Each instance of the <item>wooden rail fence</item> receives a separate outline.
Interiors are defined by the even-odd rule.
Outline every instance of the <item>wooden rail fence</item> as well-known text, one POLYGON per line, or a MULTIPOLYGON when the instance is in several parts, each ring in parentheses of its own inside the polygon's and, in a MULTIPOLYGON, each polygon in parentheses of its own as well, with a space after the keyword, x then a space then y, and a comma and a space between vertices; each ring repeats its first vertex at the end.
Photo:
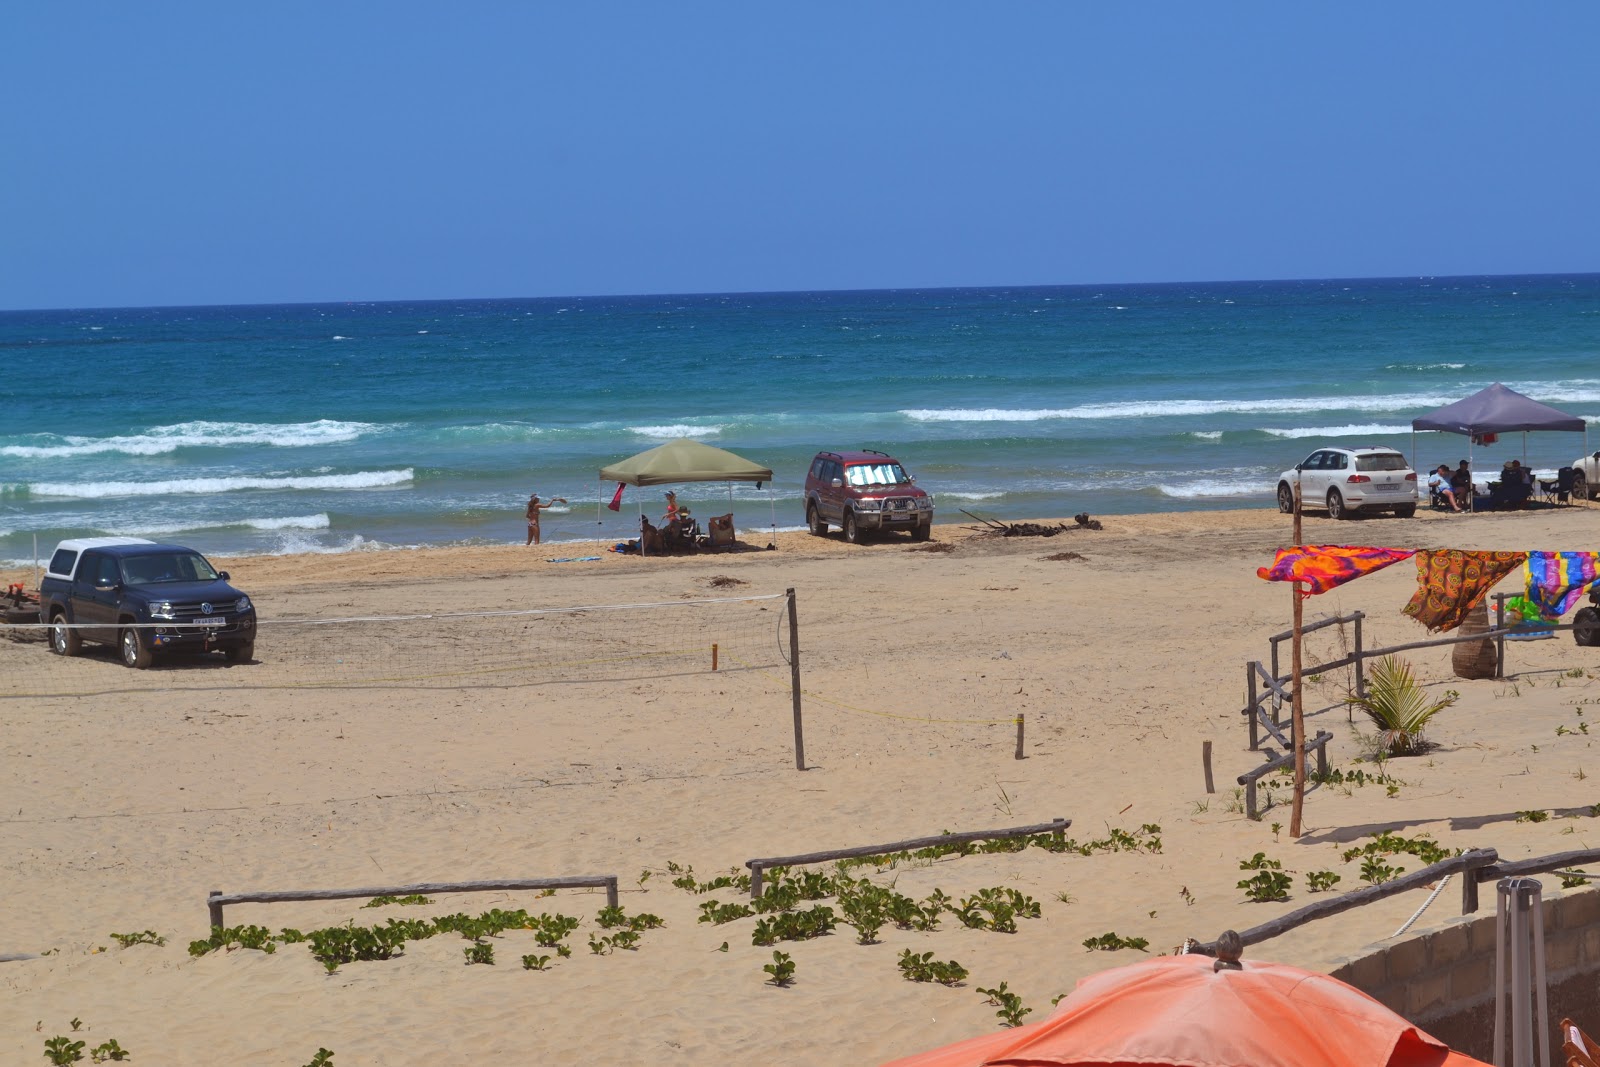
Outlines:
POLYGON ((367 897, 417 895, 504 890, 554 889, 594 887, 606 889, 608 906, 618 906, 618 879, 616 875, 593 875, 552 878, 415 884, 402 886, 253 892, 224 894, 219 890, 210 891, 207 902, 211 927, 224 927, 224 907, 231 904, 248 903, 273 903, 367 897))
POLYGON ((750 859, 744 865, 751 870, 751 898, 758 898, 762 895, 764 871, 771 868, 817 863, 848 858, 855 858, 986 839, 1004 839, 1052 832, 1060 838, 1071 824, 1070 819, 1058 818, 1048 823, 1000 829, 949 833, 876 845, 859 846, 798 855, 750 859))

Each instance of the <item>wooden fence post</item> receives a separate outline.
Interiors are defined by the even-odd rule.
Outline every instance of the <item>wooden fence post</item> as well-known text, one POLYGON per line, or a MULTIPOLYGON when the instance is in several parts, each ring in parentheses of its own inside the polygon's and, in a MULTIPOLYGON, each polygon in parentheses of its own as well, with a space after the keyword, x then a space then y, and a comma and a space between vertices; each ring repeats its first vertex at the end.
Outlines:
POLYGON ((1015 718, 1016 732, 1016 738, 1015 759, 1020 760, 1024 758, 1024 717, 1023 713, 1018 713, 1015 718))
POLYGON ((1257 687, 1257 661, 1251 661, 1246 664, 1247 679, 1246 694, 1249 734, 1249 750, 1254 751, 1259 750, 1259 711, 1257 687))
POLYGON ((790 638, 789 643, 795 756, 796 770, 806 770, 803 737, 801 680, 799 658, 800 654, 797 627, 797 611, 795 588, 790 586, 786 591, 790 638))
POLYGON ((1206 793, 1211 794, 1215 793, 1212 765, 1212 743, 1209 739, 1202 744, 1202 753, 1206 793))
POLYGON ((213 928, 220 927, 224 925, 223 906, 214 899, 222 896, 222 891, 213 889, 208 893, 208 908, 210 924, 213 928))
MULTIPOLYGON (((1365 686, 1363 644, 1363 627, 1364 613, 1359 611, 1354 614, 1354 649, 1355 689, 1357 697, 1366 697, 1365 686)), ((1353 708, 1347 707, 1347 711, 1350 715, 1353 723, 1353 708)))

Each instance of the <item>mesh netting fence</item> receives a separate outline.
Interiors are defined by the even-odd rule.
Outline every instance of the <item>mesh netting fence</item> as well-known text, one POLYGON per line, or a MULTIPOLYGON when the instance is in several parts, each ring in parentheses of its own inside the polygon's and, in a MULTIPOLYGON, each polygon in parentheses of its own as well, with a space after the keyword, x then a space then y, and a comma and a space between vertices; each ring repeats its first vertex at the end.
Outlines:
MULTIPOLYGON (((762 596, 700 599, 648 604, 596 605, 512 611, 310 619, 259 619, 252 663, 229 664, 220 653, 161 652, 146 670, 125 669, 117 642, 123 628, 73 627, 85 641, 76 656, 52 655, 50 626, 0 625, 0 675, 10 680, 0 698, 67 696, 112 692, 266 688, 461 688, 514 687, 563 682, 635 679, 712 671, 768 670, 786 663, 788 644, 786 593, 762 596)), ((140 626, 141 639, 153 644, 155 626, 140 626)))

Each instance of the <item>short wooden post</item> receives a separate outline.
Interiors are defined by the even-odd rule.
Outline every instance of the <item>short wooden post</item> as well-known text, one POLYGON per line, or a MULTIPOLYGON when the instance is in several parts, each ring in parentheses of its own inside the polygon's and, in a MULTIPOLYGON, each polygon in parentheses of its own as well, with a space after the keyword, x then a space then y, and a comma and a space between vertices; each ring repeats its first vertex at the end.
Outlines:
POLYGON ((1317 774, 1319 778, 1325 780, 1329 772, 1326 745, 1331 736, 1319 731, 1319 743, 1317 747, 1317 774))
POLYGON ((1247 818, 1254 820, 1258 818, 1257 807, 1257 787, 1255 778, 1251 778, 1245 785, 1245 805, 1247 818))
POLYGON ((1479 908, 1478 879, 1478 868, 1468 868, 1462 872, 1463 877, 1462 888, 1462 914, 1475 914, 1479 908))
POLYGON ((1209 739, 1202 744, 1202 754, 1206 792, 1210 794, 1215 793, 1212 765, 1212 743, 1209 739))
POLYGON ((763 867, 757 863, 750 863, 751 876, 750 887, 752 899, 760 898, 763 888, 763 867))
POLYGON ((718 669, 718 653, 719 651, 717 642, 711 645, 711 670, 715 673, 718 669))
POLYGON ((802 771, 806 769, 803 738, 802 701, 799 658, 800 654, 797 627, 797 610, 795 588, 789 587, 786 591, 790 638, 789 642, 795 755, 796 769, 802 771))
POLYGON ((619 906, 619 893, 618 878, 615 876, 609 876, 606 880, 606 887, 608 906, 614 908, 619 906))
POLYGON ((223 907, 215 898, 221 897, 223 893, 219 890, 211 890, 208 895, 208 908, 210 925, 214 928, 224 926, 223 907))
MULTIPOLYGON (((1355 691, 1357 697, 1365 697, 1366 693, 1364 670, 1364 656, 1363 627, 1364 613, 1359 611, 1354 614, 1354 644, 1353 653, 1354 657, 1355 691)), ((1349 721, 1353 722, 1353 706, 1347 706, 1347 713, 1349 721)))
POLYGON ((1249 750, 1254 751, 1259 750, 1259 715, 1257 681, 1257 661, 1251 661, 1246 664, 1247 681, 1246 694, 1249 734, 1249 750))
POLYGON ((1024 759, 1024 714, 1018 713, 1015 718, 1016 732, 1016 745, 1014 758, 1018 760, 1024 759))
MULTIPOLYGON (((1505 636, 1502 632, 1496 639, 1496 659, 1495 678, 1504 678, 1505 646, 1505 636)), ((1495 602, 1494 619, 1493 628, 1497 630, 1504 629, 1504 594, 1493 594, 1495 602)))

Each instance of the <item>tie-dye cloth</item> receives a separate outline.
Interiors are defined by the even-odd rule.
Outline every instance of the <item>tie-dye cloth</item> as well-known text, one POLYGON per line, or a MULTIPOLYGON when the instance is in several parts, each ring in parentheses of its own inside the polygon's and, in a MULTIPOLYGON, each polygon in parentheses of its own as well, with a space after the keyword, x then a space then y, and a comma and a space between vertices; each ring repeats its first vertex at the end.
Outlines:
POLYGON ((1557 620, 1573 607, 1600 575, 1600 554, 1592 552, 1537 552, 1529 552, 1525 568, 1527 590, 1526 596, 1546 619, 1557 620))
POLYGON ((1272 567, 1258 568, 1258 576, 1268 581, 1289 581, 1303 583, 1305 587, 1300 592, 1302 598, 1321 593, 1412 556, 1415 551, 1387 548, 1326 545, 1307 545, 1279 549, 1272 567))
POLYGON ((1449 631, 1459 626, 1466 616, 1488 593, 1493 586, 1529 557, 1526 552, 1494 552, 1451 550, 1423 550, 1416 553, 1418 572, 1418 589, 1402 611, 1425 625, 1430 632, 1449 631))

